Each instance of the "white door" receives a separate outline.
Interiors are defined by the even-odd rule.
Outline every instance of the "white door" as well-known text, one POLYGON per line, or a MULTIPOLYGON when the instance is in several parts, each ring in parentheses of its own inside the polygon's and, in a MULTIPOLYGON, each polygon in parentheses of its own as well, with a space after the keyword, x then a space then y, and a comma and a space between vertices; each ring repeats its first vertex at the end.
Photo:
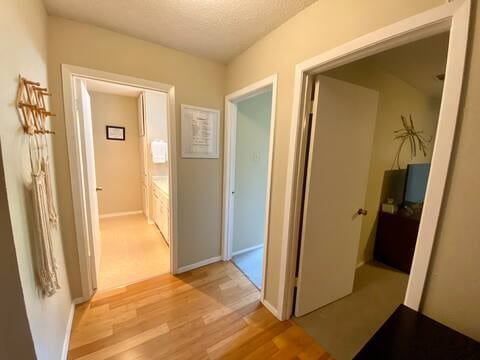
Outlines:
POLYGON ((141 164, 142 198, 142 204, 144 214, 148 219, 149 215, 149 211, 148 182, 148 152, 146 136, 147 129, 146 128, 145 113, 144 96, 143 92, 138 98, 137 106, 138 110, 138 121, 139 125, 140 145, 141 164))
POLYGON ((351 293, 354 279, 362 218, 357 212, 364 206, 375 123, 377 114, 378 92, 324 76, 318 76, 315 83, 315 97, 313 108, 311 140, 306 173, 306 183, 303 222, 301 236, 299 266, 295 315, 301 316, 351 293))
POLYGON ((82 163, 84 171, 83 178, 85 213, 84 215, 88 224, 89 234, 88 233, 89 255, 94 268, 92 282, 92 288, 97 288, 97 275, 99 270, 101 250, 97 194, 96 192, 97 186, 96 181, 92 123, 91 108, 91 101, 86 86, 85 81, 80 79, 75 79, 75 94, 77 122, 82 143, 80 145, 82 163))

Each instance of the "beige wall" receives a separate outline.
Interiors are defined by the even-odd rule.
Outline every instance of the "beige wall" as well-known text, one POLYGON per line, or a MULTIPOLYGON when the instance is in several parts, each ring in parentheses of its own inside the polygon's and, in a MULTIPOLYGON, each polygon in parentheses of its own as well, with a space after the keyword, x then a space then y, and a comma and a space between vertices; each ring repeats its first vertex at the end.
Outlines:
POLYGON ((400 155, 400 163, 403 169, 410 163, 425 163, 431 160, 440 101, 423 93, 397 77, 377 66, 373 60, 366 59, 329 71, 326 75, 379 91, 378 108, 369 173, 366 198, 364 206, 368 210, 368 214, 363 218, 357 263, 362 263, 372 259, 376 228, 376 224, 382 189, 384 171, 391 169, 399 143, 393 140, 394 131, 402 128, 400 115, 410 116, 411 113, 417 130, 422 130, 426 138, 431 138, 432 140, 428 147, 426 158, 420 152, 411 160, 410 151, 406 145, 400 155))
MULTIPOLYGON (((8 317, 1 316, 0 328, 8 327, 9 336, 14 336, 14 330, 19 337, 7 346, 23 346, 15 356, 0 356, 3 359, 32 359, 32 339, 28 339, 25 328, 29 326, 38 360, 60 359, 71 307, 71 298, 66 273, 60 231, 55 231, 53 235, 53 250, 59 267, 58 272, 61 288, 58 293, 49 298, 40 297, 36 284, 36 270, 34 266, 33 246, 34 242, 34 217, 31 204, 31 172, 29 159, 28 138, 22 131, 14 103, 16 96, 19 74, 47 86, 47 16, 41 0, 5 0, 0 3, 0 117, 1 121, 0 136, 7 194, 0 193, 2 207, 8 206, 11 219, 11 231, 3 226, 3 219, 0 234, 1 244, 11 250, 15 246, 14 256, 1 250, 0 255, 2 264, 16 260, 22 288, 20 295, 2 288, 1 307, 9 311, 8 317), (12 302, 21 307, 23 301, 30 324, 25 324, 25 318, 20 313, 18 318, 11 318, 18 309, 7 307, 14 295, 24 296, 12 302)), ((2 271, 1 277, 7 275, 14 282, 15 272, 6 274, 2 271)), ((5 209, 0 209, 1 217, 6 216, 5 209)), ((52 156, 51 165, 56 165, 56 159, 52 156)), ((8 349, 0 346, 2 352, 8 349)), ((2 338, 2 342, 9 338, 2 338)))
POLYGON ((480 206, 480 144, 479 140, 480 128, 479 116, 480 112, 480 9, 478 1, 474 1, 474 7, 470 35, 469 48, 461 109, 450 170, 440 220, 440 224, 432 258, 422 308, 426 314, 480 341, 480 228, 478 223, 480 206))
POLYGON ((364 1, 346 0, 318 1, 295 16, 260 40, 231 62, 227 68, 227 94, 274 73, 278 73, 278 83, 275 142, 273 172, 269 245, 266 293, 266 298, 272 305, 277 306, 282 232, 286 173, 292 108, 294 69, 296 64, 324 51, 399 20, 444 3, 443 0, 417 0, 395 1, 368 0, 364 1))
POLYGON ((97 186, 103 187, 102 191, 97 192, 100 215, 123 212, 142 211, 140 142, 138 124, 137 98, 97 92, 90 92, 92 114, 95 163, 97 186), (125 127, 126 141, 106 140, 106 125, 125 127))
MULTIPOLYGON (((73 296, 79 296, 80 287, 70 180, 68 159, 62 99, 61 75, 61 64, 71 64, 175 85, 177 130, 177 150, 180 155, 180 104, 188 104, 219 109, 223 111, 225 71, 225 66, 174 50, 96 27, 55 17, 49 17, 49 30, 48 34, 49 46, 49 77, 51 89, 54 94, 52 101, 53 111, 57 113, 55 124, 56 135, 55 140, 56 170, 58 185, 64 190, 59 200, 62 217, 62 225, 65 237, 65 256, 69 264, 69 273, 73 296)), ((221 209, 222 159, 184 159, 178 158, 178 221, 179 231, 178 253, 179 267, 220 255, 221 209)))
MULTIPOLYGON (((59 116, 55 119, 55 164, 58 188, 65 189, 59 198, 63 241, 74 295, 79 296, 78 257, 76 251, 71 193, 61 91, 60 64, 67 63, 169 83, 176 86, 177 133, 179 129, 179 104, 184 103, 223 109, 223 95, 274 73, 279 73, 276 140, 273 175, 272 204, 266 297, 273 305, 277 305, 280 244, 282 229, 286 166, 292 103, 294 66, 301 61, 366 33, 437 5, 443 4, 444 0, 367 1, 339 0, 334 2, 318 1, 263 38, 234 60, 226 70, 227 87, 224 92, 225 66, 139 40, 94 27, 53 17, 49 18, 49 81, 54 94, 52 105, 59 116)), ((12 105, 16 90, 18 73, 46 83, 46 15, 40 0, 8 0, 1 3, 1 45, 2 83, 0 109, 2 124, 0 130, 14 241, 20 276, 33 339, 40 359, 57 358, 64 334, 69 305, 68 286, 65 278, 60 235, 55 236, 55 246, 63 289, 51 299, 39 299, 35 291, 29 239, 31 227, 25 185, 28 181, 27 152, 25 139, 19 130, 17 115, 12 105)), ((480 130, 478 119, 480 88, 480 68, 472 65, 480 63, 480 48, 471 46, 461 116, 439 230, 423 305, 424 313, 480 340, 479 232, 476 223, 480 201, 480 171, 478 134, 480 130)), ((180 266, 219 254, 221 179, 221 160, 189 160, 179 159, 179 184, 180 266)), ((480 26, 474 25, 475 35, 470 42, 480 44, 480 26)), ((478 3, 474 0, 476 20, 479 16, 478 3)))

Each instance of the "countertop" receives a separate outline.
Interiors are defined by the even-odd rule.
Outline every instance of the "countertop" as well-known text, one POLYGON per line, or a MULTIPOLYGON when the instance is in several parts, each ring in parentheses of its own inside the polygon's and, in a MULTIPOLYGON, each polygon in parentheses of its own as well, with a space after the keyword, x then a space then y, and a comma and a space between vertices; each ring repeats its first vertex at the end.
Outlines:
POLYGON ((167 195, 169 195, 169 188, 168 177, 166 176, 159 176, 161 177, 156 177, 152 179, 153 184, 156 186, 167 195))

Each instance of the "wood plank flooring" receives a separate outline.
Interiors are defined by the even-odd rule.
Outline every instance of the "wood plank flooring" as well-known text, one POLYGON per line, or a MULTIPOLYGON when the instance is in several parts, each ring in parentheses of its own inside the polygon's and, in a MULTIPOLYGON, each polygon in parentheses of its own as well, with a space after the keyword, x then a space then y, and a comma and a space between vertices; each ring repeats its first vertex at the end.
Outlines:
POLYGON ((332 359, 303 329, 291 321, 279 322, 259 301, 259 292, 234 265, 228 262, 220 262, 176 276, 167 274, 95 296, 90 302, 76 306, 68 359, 96 359, 125 360, 148 359, 319 359, 323 360, 332 359))

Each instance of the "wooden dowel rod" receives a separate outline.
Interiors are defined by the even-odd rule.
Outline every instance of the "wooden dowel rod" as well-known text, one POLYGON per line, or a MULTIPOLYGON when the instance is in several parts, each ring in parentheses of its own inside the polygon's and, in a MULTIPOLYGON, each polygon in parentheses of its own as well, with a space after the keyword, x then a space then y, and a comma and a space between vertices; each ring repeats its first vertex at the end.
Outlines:
POLYGON ((40 83, 38 82, 31 81, 24 78, 21 79, 27 84, 31 85, 40 86, 40 83))

